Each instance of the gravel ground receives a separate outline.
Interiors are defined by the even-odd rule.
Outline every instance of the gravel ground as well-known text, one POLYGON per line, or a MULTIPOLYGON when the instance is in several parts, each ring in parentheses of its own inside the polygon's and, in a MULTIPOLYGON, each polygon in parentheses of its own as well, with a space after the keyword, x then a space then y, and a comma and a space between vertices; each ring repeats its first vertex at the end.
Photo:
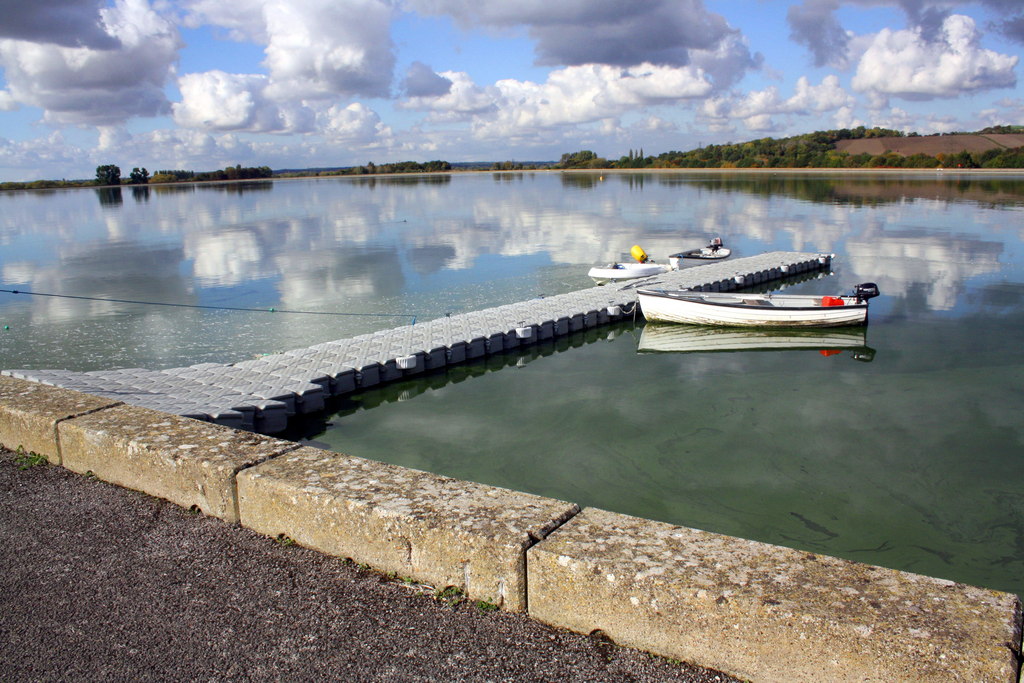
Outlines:
POLYGON ((467 600, 453 604, 437 598, 428 587, 412 586, 304 548, 284 544, 223 521, 194 514, 168 502, 46 465, 21 468, 11 452, 0 449, 0 678, 6 681, 100 680, 254 680, 437 681, 734 681, 726 675, 666 660, 591 637, 553 629, 518 614, 487 612, 467 600))

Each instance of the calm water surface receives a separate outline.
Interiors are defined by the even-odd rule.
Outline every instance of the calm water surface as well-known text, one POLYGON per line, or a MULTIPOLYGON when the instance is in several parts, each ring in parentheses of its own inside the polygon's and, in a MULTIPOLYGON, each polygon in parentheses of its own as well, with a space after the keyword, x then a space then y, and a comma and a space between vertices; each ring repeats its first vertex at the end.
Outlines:
POLYGON ((872 302, 871 325, 854 338, 813 340, 807 349, 774 349, 780 340, 757 340, 748 351, 716 351, 631 321, 350 397, 291 435, 322 447, 627 513, 1024 594, 1024 252, 1024 177, 761 174, 563 175, 539 173, 369 180, 331 179, 215 186, 0 194, 0 289, 37 294, 0 292, 0 367, 84 370, 229 362, 445 315, 588 287, 588 266, 622 257, 635 242, 657 259, 720 234, 737 257, 778 249, 837 253, 831 274, 791 285, 791 291, 834 294, 865 280, 877 282, 883 295, 872 302))

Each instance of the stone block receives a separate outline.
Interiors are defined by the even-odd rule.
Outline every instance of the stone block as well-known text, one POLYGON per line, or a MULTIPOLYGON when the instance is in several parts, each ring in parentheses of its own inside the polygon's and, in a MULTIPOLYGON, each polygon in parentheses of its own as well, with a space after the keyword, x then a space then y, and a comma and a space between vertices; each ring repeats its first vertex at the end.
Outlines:
POLYGON ((13 451, 21 447, 27 452, 34 452, 45 457, 53 464, 61 465, 61 454, 56 427, 63 420, 119 405, 119 401, 52 386, 6 376, 0 376, 0 443, 13 451))
POLYGON ((472 600, 487 600, 512 611, 523 611, 527 607, 525 554, 528 548, 580 509, 574 504, 310 448, 306 446, 238 474, 239 511, 242 525, 269 536, 284 535, 302 545, 330 555, 345 558, 442 588, 457 587, 472 600))
POLYGON ((1021 604, 1015 595, 791 549, 588 508, 528 551, 530 616, 545 623, 583 633, 601 631, 617 643, 712 668, 753 681, 1016 681, 1021 632, 1021 604))
POLYGON ((242 469, 296 448, 297 444, 135 406, 118 406, 61 422, 57 426, 64 467, 82 474, 90 472, 102 480, 168 500, 185 508, 198 507, 203 513, 232 522, 238 521, 234 476, 242 469))

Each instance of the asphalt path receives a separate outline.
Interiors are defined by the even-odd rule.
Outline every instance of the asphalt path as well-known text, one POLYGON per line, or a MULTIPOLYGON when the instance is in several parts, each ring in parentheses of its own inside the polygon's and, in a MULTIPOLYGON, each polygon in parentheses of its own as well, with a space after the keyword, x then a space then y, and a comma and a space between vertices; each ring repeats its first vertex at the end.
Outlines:
POLYGON ((730 681, 725 675, 617 646, 606 640, 547 627, 520 614, 485 610, 471 601, 440 599, 429 587, 412 585, 299 546, 284 544, 241 527, 187 511, 171 503, 45 464, 23 468, 10 451, 0 450, 0 677, 5 681, 166 680, 506 681, 730 681))

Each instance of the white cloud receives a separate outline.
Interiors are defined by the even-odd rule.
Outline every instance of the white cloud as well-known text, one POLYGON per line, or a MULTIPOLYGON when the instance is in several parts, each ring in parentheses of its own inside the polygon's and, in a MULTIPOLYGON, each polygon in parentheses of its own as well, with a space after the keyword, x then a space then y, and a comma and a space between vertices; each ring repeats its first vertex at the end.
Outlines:
POLYGON ((45 121, 56 123, 104 125, 121 122, 135 116, 157 116, 169 108, 162 88, 172 71, 181 44, 176 28, 151 9, 147 0, 118 0, 114 6, 100 10, 102 26, 107 35, 120 46, 114 49, 96 49, 88 47, 64 47, 50 43, 40 43, 8 39, 0 40, 0 65, 4 69, 10 100, 43 108, 45 121))
POLYGON ((266 16, 270 41, 266 49, 266 64, 271 74, 271 87, 276 97, 311 97, 356 94, 375 96, 388 96, 395 61, 390 34, 390 22, 393 10, 389 3, 378 0, 303 0, 299 2, 272 2, 267 5, 266 16))
MULTIPOLYGON (((61 133, 56 131, 47 136, 25 141, 13 141, 0 138, 0 169, 4 170, 4 178, 20 181, 60 177, 75 178, 80 177, 67 169, 76 169, 88 152, 69 144, 61 133)), ((91 171, 87 177, 92 177, 91 171)))
POLYGON ((741 98, 716 97, 704 101, 699 112, 701 117, 722 129, 731 118, 741 120, 750 131, 770 132, 782 129, 771 117, 781 115, 807 116, 832 112, 836 123, 848 121, 855 102, 854 98, 841 87, 838 77, 829 74, 818 86, 811 85, 807 78, 802 76, 797 81, 794 94, 784 99, 775 85, 759 91, 752 91, 741 98))
POLYGON ((101 131, 101 143, 94 148, 82 153, 82 157, 74 160, 74 164, 80 165, 84 163, 94 165, 111 163, 121 166, 123 176, 132 166, 146 167, 151 173, 161 169, 180 169, 206 171, 233 166, 240 163, 244 166, 255 165, 273 165, 288 148, 277 144, 267 146, 241 139, 232 133, 214 134, 205 131, 181 129, 162 129, 131 135, 118 128, 116 131, 101 131))
POLYGON ((99 138, 96 148, 97 152, 119 151, 131 140, 131 136, 123 127, 107 126, 98 127, 99 138))
POLYGON ((794 113, 805 113, 814 112, 819 113, 837 110, 854 105, 854 98, 845 91, 840 85, 838 77, 831 75, 824 78, 819 86, 812 86, 806 77, 799 77, 796 86, 796 93, 786 101, 785 106, 786 111, 794 113))
POLYGON ((995 107, 985 109, 977 113, 978 117, 984 126, 1007 125, 1019 125, 1020 121, 1024 120, 1024 100, 1011 98, 1002 98, 995 102, 995 107))
POLYGON ((438 74, 451 84, 447 92, 438 96, 414 96, 398 106, 408 109, 430 111, 437 120, 468 120, 474 116, 496 111, 501 94, 496 88, 486 88, 476 85, 468 74, 464 72, 447 71, 438 74))
POLYGON ((325 136, 330 140, 336 142, 343 142, 365 146, 386 140, 391 134, 390 128, 383 124, 378 114, 361 103, 353 103, 345 107, 334 106, 329 109, 325 116, 326 121, 323 127, 325 136))
POLYGON ((0 90, 0 111, 13 111, 19 108, 19 105, 10 92, 6 90, 0 90))
POLYGON ((833 121, 837 129, 848 129, 855 128, 861 125, 867 125, 854 115, 854 108, 850 106, 844 106, 837 110, 833 117, 833 121))
POLYGON ((448 94, 435 98, 411 98, 405 107, 429 110, 441 116, 472 119, 477 137, 532 134, 544 129, 603 121, 614 127, 613 120, 630 110, 643 107, 677 103, 706 96, 714 88, 702 71, 692 67, 669 67, 644 64, 624 69, 602 65, 590 65, 569 67, 551 72, 545 83, 504 79, 487 88, 477 87, 465 73, 443 72, 443 76, 453 83, 448 94))
POLYGON ((544 85, 527 81, 501 80, 494 85, 500 93, 500 106, 493 116, 478 118, 475 130, 477 136, 497 136, 515 134, 562 125, 588 123, 615 118, 631 109, 651 105, 671 103, 707 95, 713 88, 701 72, 690 67, 676 68, 646 64, 626 69, 596 65, 570 67, 552 72, 544 85))
POLYGON ((933 42, 926 40, 920 29, 895 31, 884 29, 878 33, 860 60, 851 85, 857 90, 879 95, 916 99, 951 98, 968 93, 1016 85, 1015 68, 1020 58, 1014 55, 1003 55, 981 47, 973 18, 961 15, 950 15, 942 24, 940 33, 933 42))
POLYGON ((387 0, 236 0, 228 4, 215 0, 199 0, 188 4, 187 25, 195 27, 209 25, 226 29, 231 38, 265 44, 265 65, 270 78, 265 94, 275 100, 328 98, 355 95, 385 97, 389 95, 395 61, 390 26, 395 10, 394 3, 387 0))
POLYGON ((904 109, 897 107, 892 107, 886 115, 881 116, 877 114, 872 118, 872 124, 875 126, 908 132, 915 129, 916 118, 904 109))
POLYGON ((744 118, 743 121, 748 130, 756 132, 774 132, 780 129, 769 114, 753 114, 744 118))
POLYGON ((314 128, 315 113, 301 103, 278 103, 266 95, 269 79, 261 75, 228 74, 219 70, 204 73, 184 75, 178 82, 182 100, 172 106, 175 122, 184 127, 220 131, 270 132, 281 133, 310 132, 314 128))
POLYGON ((672 132, 677 130, 678 126, 672 122, 656 116, 647 116, 636 124, 635 128, 641 131, 650 132, 672 132))
POLYGON ((186 12, 182 20, 183 25, 190 28, 197 28, 208 25, 225 30, 229 39, 241 42, 249 41, 265 45, 269 40, 264 13, 265 0, 236 0, 232 2, 225 2, 221 0, 183 0, 181 4, 186 12))
POLYGON ((704 117, 710 119, 725 119, 729 118, 732 105, 731 99, 723 95, 716 96, 707 98, 703 100, 699 108, 699 113, 704 117))

